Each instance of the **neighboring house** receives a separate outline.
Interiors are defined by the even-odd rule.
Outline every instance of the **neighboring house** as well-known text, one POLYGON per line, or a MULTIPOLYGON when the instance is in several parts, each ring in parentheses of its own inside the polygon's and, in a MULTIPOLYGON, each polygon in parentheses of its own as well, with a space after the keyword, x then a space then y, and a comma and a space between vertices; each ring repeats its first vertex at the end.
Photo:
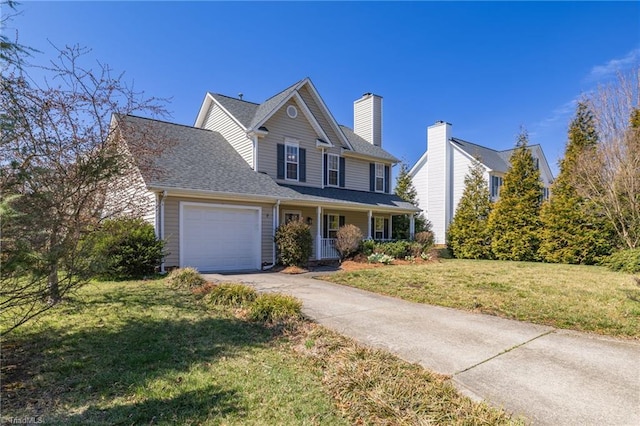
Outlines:
POLYGON ((274 264, 276 257, 274 238, 276 228, 287 221, 301 219, 310 225, 314 239, 312 259, 336 259, 338 255, 334 247, 336 232, 343 224, 354 224, 360 228, 365 238, 388 239, 391 234, 391 215, 411 214, 420 210, 391 193, 391 166, 399 161, 382 148, 382 97, 366 94, 354 103, 354 130, 338 125, 309 78, 298 82, 260 104, 207 92, 193 127, 130 116, 117 117, 125 142, 151 134, 168 141, 166 150, 151 159, 155 166, 153 172, 140 169, 137 175, 137 186, 145 188, 146 196, 140 198, 149 201, 146 218, 154 223, 159 236, 167 240, 167 252, 164 267, 195 267, 202 271, 257 269, 274 264))
MULTIPOLYGON (((485 168, 485 175, 493 202, 498 199, 504 175, 509 167, 510 156, 515 149, 499 151, 452 137, 452 125, 442 121, 438 121, 427 129, 427 150, 409 172, 417 192, 420 207, 432 225, 436 244, 446 244, 446 233, 464 189, 464 180, 476 156, 485 168)), ((529 148, 540 171, 544 188, 541 197, 549 198, 549 191, 553 178, 551 170, 540 145, 530 145, 529 148)))

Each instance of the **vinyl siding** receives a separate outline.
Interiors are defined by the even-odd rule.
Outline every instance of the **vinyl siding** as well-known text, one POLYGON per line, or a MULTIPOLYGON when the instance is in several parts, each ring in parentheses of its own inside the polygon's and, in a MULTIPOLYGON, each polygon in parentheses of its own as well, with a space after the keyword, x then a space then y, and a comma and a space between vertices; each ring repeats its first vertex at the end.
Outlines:
POLYGON ((423 165, 415 170, 414 174, 412 177, 412 181, 416 190, 418 201, 418 207, 422 209, 425 217, 428 217, 428 187, 427 189, 428 181, 428 161, 425 161, 423 165))
POLYGON ((137 217, 141 218, 147 222, 155 225, 156 195, 146 189, 145 183, 138 169, 131 169, 131 170, 120 178, 109 183, 103 213, 103 217, 137 217))
POLYGON ((369 166, 370 162, 352 158, 346 158, 345 165, 346 171, 345 182, 345 186, 347 189, 363 191, 369 191, 369 172, 370 174, 369 166))
POLYGON ((464 191, 465 186, 464 181, 466 176, 469 172, 469 169, 472 164, 472 160, 469 159, 467 155, 463 154, 460 150, 454 148, 452 158, 452 190, 453 194, 452 199, 452 206, 451 213, 452 211, 451 221, 464 191))
POLYGON ((266 203, 238 202, 234 202, 211 199, 176 197, 170 196, 165 199, 165 205, 164 209, 166 250, 169 254, 165 259, 165 268, 179 267, 180 251, 180 228, 179 230, 180 221, 179 214, 180 210, 179 206, 181 201, 230 205, 251 206, 257 206, 262 208, 262 240, 261 244, 262 250, 262 263, 271 263, 273 259, 273 218, 272 220, 273 205, 266 203))
POLYGON ((292 99, 277 111, 264 125, 269 131, 267 136, 258 141, 258 170, 265 173, 278 182, 320 187, 322 183, 322 153, 316 146, 317 134, 306 118, 297 102, 292 99), (298 139, 300 148, 306 149, 306 182, 301 182, 277 179, 277 144, 285 144, 285 138, 298 139), (286 107, 293 104, 298 110, 298 116, 294 119, 287 117, 286 107))
POLYGON ((428 129, 428 157, 427 190, 429 195, 427 200, 427 216, 432 224, 436 244, 445 244, 445 235, 449 217, 448 213, 450 198, 450 182, 451 178, 449 174, 451 170, 450 159, 450 145, 446 138, 445 126, 433 126, 428 129))
POLYGON ((341 140, 334 129, 330 124, 328 119, 322 111, 319 105, 315 101, 309 89, 304 85, 298 92, 322 129, 330 140, 330 142, 339 147, 341 146, 341 140))
POLYGON ((253 144, 246 134, 233 119, 228 116, 214 101, 211 106, 205 117, 203 127, 207 129, 219 132, 234 148, 251 167, 253 167, 253 144))

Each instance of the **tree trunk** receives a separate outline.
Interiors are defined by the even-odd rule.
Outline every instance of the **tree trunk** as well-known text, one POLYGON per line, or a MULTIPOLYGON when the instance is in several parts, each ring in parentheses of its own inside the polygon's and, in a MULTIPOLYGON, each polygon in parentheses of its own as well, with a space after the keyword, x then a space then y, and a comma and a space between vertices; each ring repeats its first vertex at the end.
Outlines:
POLYGON ((50 273, 48 277, 48 290, 47 303, 50 305, 54 305, 60 302, 61 300, 59 288, 58 275, 58 268, 57 264, 55 265, 51 265, 51 269, 50 273))

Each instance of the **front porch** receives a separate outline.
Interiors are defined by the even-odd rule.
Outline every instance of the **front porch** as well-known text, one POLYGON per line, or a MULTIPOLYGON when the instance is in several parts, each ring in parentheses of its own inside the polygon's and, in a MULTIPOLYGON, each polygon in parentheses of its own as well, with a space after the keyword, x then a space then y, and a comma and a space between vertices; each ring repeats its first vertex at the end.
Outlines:
MULTIPOLYGON (((335 247, 337 231, 341 227, 348 224, 356 225, 362 233, 364 239, 385 240, 390 240, 392 233, 392 213, 386 211, 346 209, 337 209, 333 207, 313 206, 315 207, 288 205, 283 204, 276 208, 274 214, 275 223, 274 236, 276 227, 293 220, 304 220, 311 228, 313 239, 313 251, 311 260, 330 260, 339 259, 339 253, 335 247)), ((410 227, 410 235, 414 234, 414 220, 411 216, 410 227)))

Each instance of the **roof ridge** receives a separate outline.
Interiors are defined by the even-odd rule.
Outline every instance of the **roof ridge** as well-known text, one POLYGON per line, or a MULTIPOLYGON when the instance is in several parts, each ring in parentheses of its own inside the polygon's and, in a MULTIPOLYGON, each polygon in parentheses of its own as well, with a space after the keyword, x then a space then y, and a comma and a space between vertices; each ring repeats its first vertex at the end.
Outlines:
POLYGON ((464 143, 476 146, 489 150, 496 152, 502 152, 492 148, 482 145, 459 138, 455 137, 450 138, 455 141, 459 141, 464 143))
POLYGON ((296 86, 300 83, 306 79, 307 78, 304 78, 300 80, 291 85, 280 91, 268 98, 260 104, 259 105, 263 104, 274 98, 279 95, 287 91, 296 86))
POLYGON ((166 120, 163 120, 152 118, 147 117, 139 116, 132 114, 115 114, 119 116, 120 116, 136 118, 145 120, 152 121, 159 123, 167 124, 176 126, 185 127, 190 129, 211 132, 211 130, 203 128, 196 127, 189 125, 171 122, 166 120))
POLYGON ((255 102, 249 101, 247 101, 243 99, 237 98, 219 93, 208 92, 211 93, 213 95, 217 96, 221 96, 235 101, 247 103, 255 105, 260 105, 260 104, 255 102))

